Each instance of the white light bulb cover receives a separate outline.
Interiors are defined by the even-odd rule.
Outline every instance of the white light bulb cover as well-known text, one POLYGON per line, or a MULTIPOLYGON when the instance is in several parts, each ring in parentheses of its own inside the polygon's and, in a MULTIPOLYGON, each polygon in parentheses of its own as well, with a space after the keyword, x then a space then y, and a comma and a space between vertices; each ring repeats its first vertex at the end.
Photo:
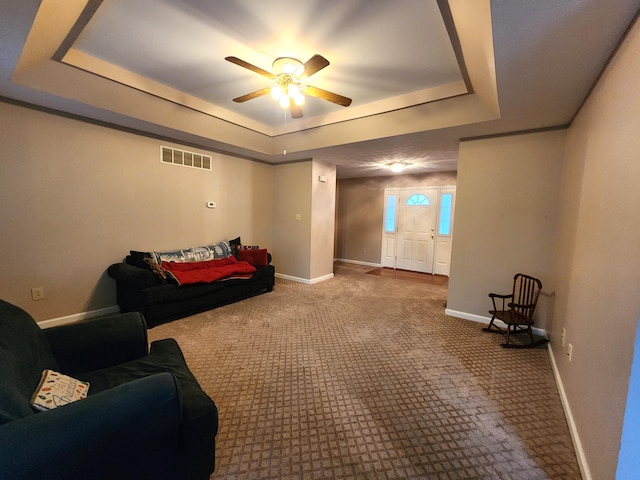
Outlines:
POLYGON ((288 95, 284 94, 280 97, 279 101, 280 105, 284 108, 288 107, 290 104, 290 98, 288 95))
POLYGON ((271 96, 277 101, 279 101, 283 94, 283 92, 280 86, 275 86, 271 88, 271 96))
POLYGON ((305 98, 303 94, 299 91, 297 91, 295 95, 292 97, 296 105, 299 106, 303 105, 305 101, 305 98))

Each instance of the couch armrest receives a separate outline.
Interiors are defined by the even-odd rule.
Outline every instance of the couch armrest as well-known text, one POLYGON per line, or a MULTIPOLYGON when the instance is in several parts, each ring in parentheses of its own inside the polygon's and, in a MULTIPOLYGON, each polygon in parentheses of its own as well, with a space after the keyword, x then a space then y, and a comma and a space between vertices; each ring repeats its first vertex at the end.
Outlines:
POLYGON ((49 342, 52 353, 58 362, 62 372, 71 375, 100 369, 134 360, 147 355, 148 351, 147 327, 143 316, 138 311, 110 316, 91 319, 76 323, 45 329, 43 331, 49 342))
POLYGON ((156 275, 150 270, 131 265, 122 261, 121 263, 112 264, 107 270, 108 275, 114 279, 119 284, 129 289, 141 290, 145 288, 157 285, 158 281, 156 275))
POLYGON ((57 480, 86 478, 99 479, 130 478, 151 479, 179 478, 177 463, 181 408, 178 386, 175 377, 169 373, 161 373, 130 382, 79 401, 50 411, 38 413, 0 426, 0 469, 2 477, 16 480, 42 478, 57 480))

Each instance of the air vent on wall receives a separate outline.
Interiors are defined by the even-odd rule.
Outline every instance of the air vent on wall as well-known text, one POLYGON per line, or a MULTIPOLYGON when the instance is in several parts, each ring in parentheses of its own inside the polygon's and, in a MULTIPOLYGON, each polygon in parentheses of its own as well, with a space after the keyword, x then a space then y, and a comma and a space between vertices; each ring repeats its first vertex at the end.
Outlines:
POLYGON ((212 170, 212 158, 209 156, 187 151, 175 149, 168 147, 162 146, 160 147, 161 159, 161 163, 167 164, 171 164, 206 170, 212 170))

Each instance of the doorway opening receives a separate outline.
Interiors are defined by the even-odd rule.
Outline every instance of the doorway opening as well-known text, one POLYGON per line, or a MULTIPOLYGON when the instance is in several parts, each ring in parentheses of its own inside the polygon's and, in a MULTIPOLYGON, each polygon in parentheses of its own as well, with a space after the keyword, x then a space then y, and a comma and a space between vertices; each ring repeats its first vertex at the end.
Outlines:
POLYGON ((381 256, 381 263, 383 267, 449 276, 451 249, 453 231, 453 217, 455 198, 455 185, 446 187, 424 187, 390 188, 385 189, 384 215, 381 256))

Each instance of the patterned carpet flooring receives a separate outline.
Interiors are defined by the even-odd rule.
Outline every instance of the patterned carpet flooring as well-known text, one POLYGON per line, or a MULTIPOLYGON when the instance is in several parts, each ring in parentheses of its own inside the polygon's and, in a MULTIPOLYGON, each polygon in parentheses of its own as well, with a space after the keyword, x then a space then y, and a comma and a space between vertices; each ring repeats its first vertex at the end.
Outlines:
POLYGON ((511 350, 501 349, 502 336, 483 333, 479 324, 444 315, 447 288, 364 274, 371 268, 336 263, 335 278, 310 286, 277 278, 275 291, 150 329, 150 340, 176 337, 194 374, 218 407, 220 416, 215 479, 580 479, 580 473, 546 348, 511 350))

